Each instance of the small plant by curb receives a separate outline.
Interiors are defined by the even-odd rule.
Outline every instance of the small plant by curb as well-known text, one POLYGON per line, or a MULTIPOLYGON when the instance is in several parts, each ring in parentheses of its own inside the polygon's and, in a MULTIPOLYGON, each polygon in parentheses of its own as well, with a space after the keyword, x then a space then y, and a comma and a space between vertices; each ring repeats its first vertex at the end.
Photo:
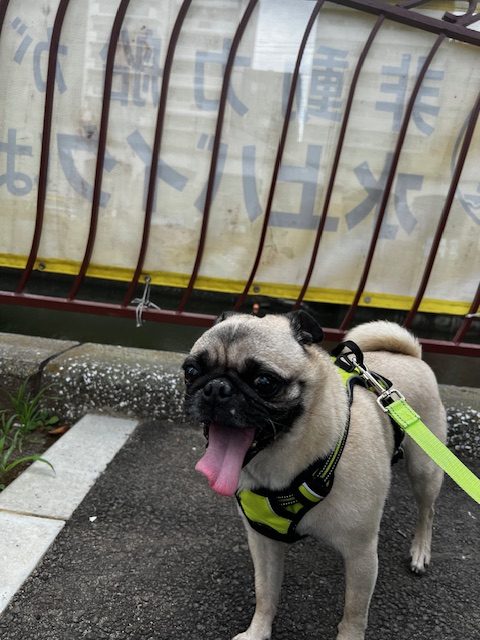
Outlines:
POLYGON ((43 450, 45 438, 37 437, 41 434, 45 435, 48 430, 58 424, 59 420, 57 416, 51 415, 44 405, 45 397, 49 387, 42 388, 36 393, 31 392, 29 388, 29 379, 27 378, 19 387, 15 393, 4 392, 10 407, 0 410, 0 492, 15 476, 15 471, 26 465, 36 461, 44 462, 54 471, 53 467, 40 453, 24 452, 25 447, 43 450))

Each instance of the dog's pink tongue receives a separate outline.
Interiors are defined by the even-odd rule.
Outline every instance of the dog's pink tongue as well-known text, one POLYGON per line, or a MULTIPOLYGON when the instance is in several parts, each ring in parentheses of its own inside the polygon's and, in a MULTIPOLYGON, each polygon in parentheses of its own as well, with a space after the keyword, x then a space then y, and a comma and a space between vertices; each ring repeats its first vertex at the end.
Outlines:
POLYGON ((209 429, 209 442, 206 452, 196 465, 195 469, 206 476, 212 489, 221 495, 233 496, 237 489, 244 458, 254 439, 255 429, 237 429, 225 427, 212 423, 209 429))

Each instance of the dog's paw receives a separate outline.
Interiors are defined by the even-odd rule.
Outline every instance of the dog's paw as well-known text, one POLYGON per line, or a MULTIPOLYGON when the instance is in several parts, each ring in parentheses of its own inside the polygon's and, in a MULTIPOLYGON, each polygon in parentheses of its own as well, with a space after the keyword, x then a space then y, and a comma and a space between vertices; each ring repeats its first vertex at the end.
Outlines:
POLYGON ((426 564, 421 561, 417 562, 412 559, 410 563, 410 571, 414 574, 418 576, 422 576, 426 571, 428 567, 428 563, 426 563, 426 564))
POLYGON ((336 640, 365 640, 365 624, 352 624, 342 620, 338 626, 338 635, 336 636, 336 640))
POLYGON ((340 631, 336 638, 336 640, 363 640, 365 639, 365 635, 363 631, 351 631, 349 632, 345 631, 340 631))
POLYGON ((428 567, 430 562, 431 556, 430 549, 425 545, 418 544, 413 544, 410 551, 411 559, 410 564, 410 568, 413 573, 417 575, 423 575, 428 567))
POLYGON ((253 634, 248 630, 235 636, 232 640, 270 640, 271 637, 269 633, 269 635, 259 635, 253 634))

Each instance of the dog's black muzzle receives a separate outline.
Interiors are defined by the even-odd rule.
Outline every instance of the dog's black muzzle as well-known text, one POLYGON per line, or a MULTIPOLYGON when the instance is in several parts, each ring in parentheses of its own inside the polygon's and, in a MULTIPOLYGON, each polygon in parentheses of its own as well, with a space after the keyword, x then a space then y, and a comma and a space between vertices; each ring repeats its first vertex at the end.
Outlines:
POLYGON ((232 384, 226 377, 211 379, 203 388, 203 400, 207 403, 212 405, 217 404, 224 404, 230 401, 235 392, 232 384))
POLYGON ((239 429, 250 428, 254 427, 256 431, 255 440, 246 458, 245 464, 260 451, 270 444, 282 433, 288 430, 303 411, 302 403, 276 405, 259 397, 252 388, 233 371, 223 369, 211 372, 200 377, 187 386, 186 409, 191 418, 203 424, 205 435, 208 439, 209 425, 214 422, 222 426, 239 429))

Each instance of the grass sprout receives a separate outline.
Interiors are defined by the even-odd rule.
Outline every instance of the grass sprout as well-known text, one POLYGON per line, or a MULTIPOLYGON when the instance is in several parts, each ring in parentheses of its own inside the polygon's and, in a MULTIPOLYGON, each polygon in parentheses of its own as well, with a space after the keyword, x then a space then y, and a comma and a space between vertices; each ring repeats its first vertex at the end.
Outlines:
POLYGON ((43 404, 49 387, 44 387, 34 393, 29 389, 29 379, 27 378, 20 385, 16 393, 4 392, 11 407, 0 411, 0 491, 4 489, 9 475, 17 467, 25 463, 31 463, 38 461, 46 464, 55 472, 53 465, 39 454, 22 455, 25 444, 34 440, 37 433, 50 428, 59 422, 59 418, 48 411, 43 404))

